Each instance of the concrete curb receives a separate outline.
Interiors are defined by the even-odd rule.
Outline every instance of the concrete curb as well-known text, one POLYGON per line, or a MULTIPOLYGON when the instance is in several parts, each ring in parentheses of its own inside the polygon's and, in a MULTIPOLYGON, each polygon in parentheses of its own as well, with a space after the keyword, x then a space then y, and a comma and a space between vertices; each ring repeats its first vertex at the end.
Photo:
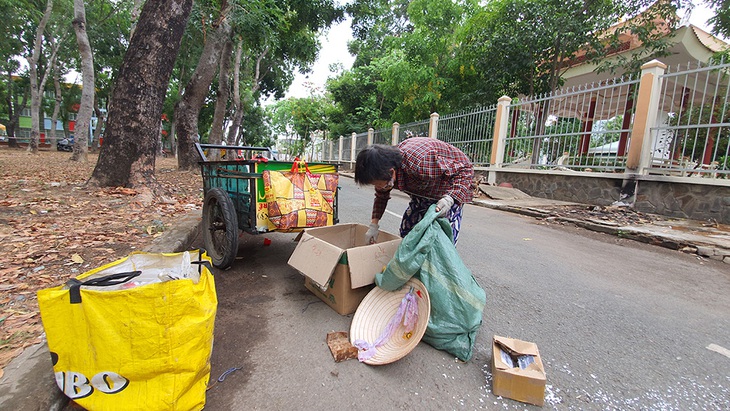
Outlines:
MULTIPOLYGON (((4 374, 0 381, 0 409, 19 411, 34 411, 41 410, 58 411, 69 405, 69 399, 57 386, 50 360, 50 353, 46 341, 26 348, 21 355, 12 360, 4 370, 4 374)), ((144 251, 156 253, 163 252, 180 252, 188 249, 200 233, 201 221, 201 210, 192 210, 175 223, 174 227, 153 241, 144 251)))
MULTIPOLYGON (((512 204, 504 203, 511 200, 500 200, 503 202, 475 200, 471 203, 475 205, 552 221, 569 223, 590 230, 667 248, 710 258, 730 264, 730 244, 724 247, 712 242, 703 241, 694 237, 688 237, 672 230, 668 230, 664 227, 650 227, 607 225, 581 219, 577 219, 559 216, 552 213, 548 210, 541 210, 539 206, 566 205, 576 205, 577 203, 531 197, 527 200, 523 199, 515 200, 512 204), (515 203, 522 203, 522 205, 515 205, 515 203)), ((340 175, 354 179, 354 173, 347 171, 341 171, 340 175)))
POLYGON ((725 262, 730 264, 730 244, 726 248, 710 242, 702 241, 695 238, 689 238, 662 227, 619 226, 602 224, 586 220, 557 216, 546 210, 541 210, 531 207, 524 207, 502 204, 495 204, 487 202, 473 201, 474 205, 515 213, 546 220, 569 223, 583 228, 653 245, 693 254, 725 262))

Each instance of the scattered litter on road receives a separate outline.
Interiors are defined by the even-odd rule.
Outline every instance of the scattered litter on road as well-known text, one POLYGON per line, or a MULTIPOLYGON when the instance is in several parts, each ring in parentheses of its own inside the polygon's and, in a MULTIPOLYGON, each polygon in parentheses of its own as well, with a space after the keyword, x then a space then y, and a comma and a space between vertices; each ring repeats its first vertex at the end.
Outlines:
POLYGON ((227 376, 236 371, 242 369, 242 367, 232 367, 225 371, 214 381, 206 388, 206 392, 207 391, 211 389, 216 385, 219 383, 223 383, 227 376))
POLYGON ((223 382, 227 376, 236 371, 242 369, 242 367, 233 367, 227 370, 218 377, 217 381, 219 382, 223 382))

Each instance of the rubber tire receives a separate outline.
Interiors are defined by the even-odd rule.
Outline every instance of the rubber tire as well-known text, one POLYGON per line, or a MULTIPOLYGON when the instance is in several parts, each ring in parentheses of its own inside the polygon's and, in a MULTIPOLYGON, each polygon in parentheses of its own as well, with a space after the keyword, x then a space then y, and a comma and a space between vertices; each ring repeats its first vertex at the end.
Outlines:
POLYGON ((224 190, 220 188, 214 188, 209 190, 204 199, 202 224, 203 230, 203 239, 205 248, 211 258, 213 265, 221 269, 225 269, 231 266, 237 255, 239 242, 238 243, 239 234, 238 223, 235 209, 232 201, 224 190))

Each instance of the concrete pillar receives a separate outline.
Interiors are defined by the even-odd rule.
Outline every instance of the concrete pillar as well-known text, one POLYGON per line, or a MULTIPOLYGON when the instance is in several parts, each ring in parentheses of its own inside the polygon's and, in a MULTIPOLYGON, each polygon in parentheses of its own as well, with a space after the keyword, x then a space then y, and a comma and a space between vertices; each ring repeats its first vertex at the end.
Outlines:
POLYGON ((339 139, 338 156, 337 161, 338 159, 338 163, 340 163, 342 162, 343 144, 343 136, 340 136, 339 139))
POLYGON ((396 145, 398 144, 399 138, 399 126, 400 126, 398 122, 394 122, 392 128, 391 145, 395 146, 396 145))
POLYGON ((641 66, 642 70, 637 96, 636 109, 626 167, 628 173, 645 173, 651 161, 652 145, 651 127, 655 125, 657 116, 661 87, 661 77, 664 73, 667 66, 656 59, 641 66))
POLYGON ((498 101, 495 119, 495 125, 493 135, 493 140, 490 161, 490 170, 488 174, 488 182, 492 184, 496 182, 496 172, 491 170, 501 168, 503 163, 510 114, 509 113, 509 105, 512 99, 508 96, 501 96, 498 101))
POLYGON ((429 128, 429 137, 433 138, 437 138, 438 128, 438 124, 439 114, 437 113, 432 113, 430 117, 429 128))
POLYGON ((334 148, 334 141, 332 140, 329 141, 329 145, 328 160, 330 161, 334 160, 333 156, 334 148))
MULTIPOLYGON (((351 148, 350 151, 350 164, 351 168, 354 168, 356 157, 357 135, 354 131, 352 134, 351 148)), ((368 138, 370 138, 370 136, 372 128, 370 128, 368 132, 368 138)))

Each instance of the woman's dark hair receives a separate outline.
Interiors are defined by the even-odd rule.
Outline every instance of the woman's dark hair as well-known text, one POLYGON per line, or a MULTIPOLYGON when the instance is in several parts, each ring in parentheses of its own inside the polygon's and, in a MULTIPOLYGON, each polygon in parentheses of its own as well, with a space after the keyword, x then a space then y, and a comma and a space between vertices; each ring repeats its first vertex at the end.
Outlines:
POLYGON ((398 147, 378 144, 368 146, 358 153, 356 160, 354 181, 360 185, 370 184, 376 180, 390 181, 391 177, 390 169, 400 169, 402 161, 402 155, 398 147))

